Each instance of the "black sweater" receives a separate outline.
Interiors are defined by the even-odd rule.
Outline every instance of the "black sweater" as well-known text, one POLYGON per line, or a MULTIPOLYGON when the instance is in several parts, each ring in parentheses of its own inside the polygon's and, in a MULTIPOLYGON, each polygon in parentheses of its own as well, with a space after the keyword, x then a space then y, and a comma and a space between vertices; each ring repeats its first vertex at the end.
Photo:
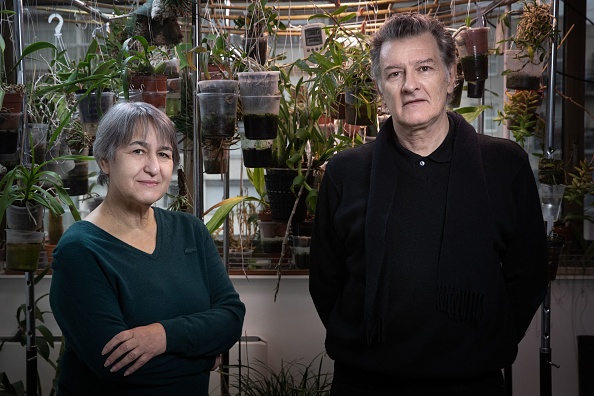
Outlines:
POLYGON ((404 197, 402 193, 424 194, 423 186, 401 186, 409 177, 403 168, 406 161, 395 147, 391 119, 384 125, 375 141, 338 154, 329 163, 320 189, 311 248, 310 291, 315 305, 327 331, 326 347, 329 354, 337 363, 354 369, 406 378, 442 379, 472 377, 500 369, 514 362, 517 347, 546 291, 545 234, 535 180, 525 152, 515 142, 477 134, 470 125, 455 113, 449 113, 455 131, 449 177, 437 170, 431 172, 434 177, 448 177, 447 186, 426 189, 426 194, 446 189, 445 208, 426 207, 428 195, 416 202, 413 196, 404 197), (419 225, 413 231, 422 233, 424 226, 433 233, 420 239, 406 235, 405 224, 414 224, 418 218, 419 225), (428 223, 436 213, 443 224, 428 223), (431 211, 431 215, 409 213, 431 211))

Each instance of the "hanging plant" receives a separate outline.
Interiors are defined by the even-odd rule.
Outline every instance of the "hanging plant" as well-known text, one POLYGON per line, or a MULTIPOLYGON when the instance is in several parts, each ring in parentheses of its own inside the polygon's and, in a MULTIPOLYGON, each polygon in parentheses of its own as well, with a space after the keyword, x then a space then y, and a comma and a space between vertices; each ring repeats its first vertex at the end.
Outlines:
POLYGON ((498 117, 493 119, 500 124, 505 121, 515 140, 523 147, 527 139, 533 136, 542 139, 544 134, 545 124, 544 119, 537 114, 537 110, 542 102, 542 91, 518 90, 513 93, 509 91, 505 91, 506 99, 503 107, 503 111, 498 111, 498 117))
MULTIPOLYGON (((524 62, 541 63, 545 62, 547 56, 550 43, 557 38, 558 31, 555 27, 555 22, 554 17, 551 12, 551 5, 543 1, 531 0, 522 0, 523 6, 522 12, 517 24, 516 33, 507 40, 516 47, 516 49, 526 51, 523 56, 524 62)), ((509 30, 512 26, 511 17, 516 12, 513 11, 503 14, 501 21, 509 30)))
POLYGON ((540 158, 538 165, 538 181, 542 184, 554 185, 558 185, 565 184, 565 164, 562 160, 558 159, 548 158, 540 158))

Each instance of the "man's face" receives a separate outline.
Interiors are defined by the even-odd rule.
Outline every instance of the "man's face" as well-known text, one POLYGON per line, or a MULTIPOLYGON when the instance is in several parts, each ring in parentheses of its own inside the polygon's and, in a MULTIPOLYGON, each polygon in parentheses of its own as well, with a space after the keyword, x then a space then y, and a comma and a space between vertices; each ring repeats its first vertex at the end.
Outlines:
POLYGON ((447 71, 441 59, 437 44, 431 33, 425 33, 419 36, 385 42, 382 46, 380 54, 381 78, 378 82, 378 87, 383 97, 384 104, 394 120, 395 126, 410 131, 418 130, 430 127, 446 114, 445 112, 448 93, 453 92, 455 81, 455 67, 447 71), (448 73, 450 77, 448 83, 448 73))

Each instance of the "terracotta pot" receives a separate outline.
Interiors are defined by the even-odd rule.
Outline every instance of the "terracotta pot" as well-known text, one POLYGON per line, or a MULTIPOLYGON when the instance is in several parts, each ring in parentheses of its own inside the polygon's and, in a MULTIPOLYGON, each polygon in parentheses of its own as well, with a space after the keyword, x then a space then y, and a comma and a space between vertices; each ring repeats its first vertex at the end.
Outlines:
POLYGON ((142 91, 142 101, 152 105, 164 112, 166 111, 167 93, 166 91, 162 92, 150 91, 142 91))
POLYGON ((13 113, 23 113, 23 102, 24 98, 22 93, 6 92, 4 98, 2 106, 2 110, 6 112, 13 113))
POLYGON ((133 75, 130 80, 130 89, 134 89, 138 90, 156 92, 167 92, 167 75, 133 75))
POLYGON ((52 263, 53 259, 52 254, 56 246, 57 245, 53 244, 46 243, 44 246, 45 251, 46 253, 47 261, 48 265, 52 263))

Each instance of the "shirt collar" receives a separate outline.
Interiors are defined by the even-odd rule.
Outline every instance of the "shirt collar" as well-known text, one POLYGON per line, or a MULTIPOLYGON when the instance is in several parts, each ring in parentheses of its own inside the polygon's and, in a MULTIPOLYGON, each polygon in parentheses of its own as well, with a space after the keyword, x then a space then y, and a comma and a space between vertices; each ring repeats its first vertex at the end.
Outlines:
POLYGON ((399 141, 395 133, 392 134, 394 146, 398 154, 403 156, 408 161, 412 163, 418 162, 420 158, 426 158, 437 163, 445 163, 451 160, 453 153, 453 145, 455 134, 454 122, 448 114, 449 125, 449 129, 446 137, 439 147, 426 157, 421 156, 405 148, 399 141))

